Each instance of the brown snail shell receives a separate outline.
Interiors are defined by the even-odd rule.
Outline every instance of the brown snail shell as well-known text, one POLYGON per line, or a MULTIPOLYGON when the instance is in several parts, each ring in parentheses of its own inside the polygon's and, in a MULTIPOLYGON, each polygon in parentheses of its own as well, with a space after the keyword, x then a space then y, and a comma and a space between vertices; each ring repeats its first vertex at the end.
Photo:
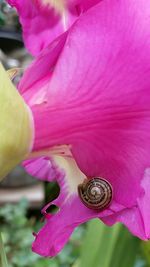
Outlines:
POLYGON ((98 177, 93 177, 95 178, 83 180, 85 181, 84 182, 78 186, 78 193, 81 200, 85 206, 91 209, 98 210, 102 210, 109 206, 109 205, 111 202, 113 194, 112 187, 110 183, 106 180, 102 178, 98 177))

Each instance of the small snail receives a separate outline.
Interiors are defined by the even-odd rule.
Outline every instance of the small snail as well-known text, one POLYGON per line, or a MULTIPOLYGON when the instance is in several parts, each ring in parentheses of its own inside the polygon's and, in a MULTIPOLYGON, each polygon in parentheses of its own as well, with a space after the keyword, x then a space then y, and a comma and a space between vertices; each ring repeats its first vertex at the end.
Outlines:
POLYGON ((112 199, 113 192, 112 191, 112 187, 110 183, 104 179, 99 177, 94 177, 96 178, 88 179, 84 180, 84 182, 78 186, 78 190, 79 196, 81 200, 85 206, 91 209, 98 210, 102 210, 107 207, 110 203, 112 199))

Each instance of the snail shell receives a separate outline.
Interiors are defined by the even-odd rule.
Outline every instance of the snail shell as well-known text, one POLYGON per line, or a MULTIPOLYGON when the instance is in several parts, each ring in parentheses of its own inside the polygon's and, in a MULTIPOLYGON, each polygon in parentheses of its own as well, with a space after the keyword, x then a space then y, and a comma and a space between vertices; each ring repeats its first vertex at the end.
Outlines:
POLYGON ((81 200, 85 206, 91 209, 97 210, 101 210, 106 208, 111 202, 113 193, 112 191, 112 187, 110 183, 104 179, 99 177, 94 177, 96 178, 88 179, 84 180, 84 182, 78 186, 78 193, 81 200))

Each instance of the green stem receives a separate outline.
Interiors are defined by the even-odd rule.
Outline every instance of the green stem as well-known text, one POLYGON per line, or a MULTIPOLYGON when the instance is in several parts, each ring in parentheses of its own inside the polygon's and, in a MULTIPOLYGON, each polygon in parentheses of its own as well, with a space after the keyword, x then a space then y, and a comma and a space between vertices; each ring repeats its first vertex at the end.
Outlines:
POLYGON ((1 231, 0 234, 0 252, 1 266, 4 267, 8 267, 8 265, 5 251, 2 238, 1 231))

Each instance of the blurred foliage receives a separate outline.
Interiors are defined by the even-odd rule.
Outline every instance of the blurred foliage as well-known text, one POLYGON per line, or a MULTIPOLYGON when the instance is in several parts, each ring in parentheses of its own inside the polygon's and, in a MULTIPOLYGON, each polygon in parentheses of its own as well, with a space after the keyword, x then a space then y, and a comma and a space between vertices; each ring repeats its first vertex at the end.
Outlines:
POLYGON ((131 267, 136 266, 137 254, 138 256, 140 245, 140 240, 132 236, 124 226, 120 224, 116 224, 116 225, 112 227, 108 227, 102 223, 97 219, 89 222, 87 230, 81 251, 80 263, 79 266, 86 267, 92 267, 90 266, 99 267, 131 267))
POLYGON ((16 10, 10 6, 6 0, 0 0, 0 28, 4 27, 6 29, 19 30, 20 28, 20 26, 16 10))
POLYGON ((24 199, 15 205, 8 204, 0 209, 0 231, 2 232, 6 252, 9 264, 9 267, 30 267, 28 266, 37 267, 150 267, 150 242, 143 242, 131 235, 124 226, 118 224, 112 227, 107 227, 97 219, 98 220, 93 220, 86 224, 82 225, 75 230, 70 240, 61 253, 56 257, 51 259, 46 258, 42 258, 31 251, 31 245, 34 238, 31 232, 37 231, 43 224, 36 219, 35 214, 31 216, 27 216, 28 206, 28 202, 24 199))
POLYGON ((70 242, 66 246, 62 252, 56 257, 52 259, 42 258, 31 251, 31 245, 34 238, 32 234, 35 230, 39 229, 42 225, 42 223, 36 221, 35 217, 27 218, 28 203, 24 198, 21 202, 15 205, 9 204, 6 205, 0 209, 0 231, 2 232, 7 258, 9 263, 9 267, 30 267, 28 266, 37 267, 70 267, 75 261, 79 256, 81 243, 80 240, 82 238, 84 231, 84 227, 78 228, 72 236, 70 242))
POLYGON ((6 25, 5 24, 5 22, 6 18, 4 14, 3 14, 1 10, 0 11, 0 26, 6 25))
POLYGON ((141 242, 141 246, 144 258, 145 258, 147 264, 146 267, 150 267, 150 241, 146 242, 141 242))
POLYGON ((52 201, 57 198, 60 192, 60 188, 57 182, 46 182, 44 183, 45 185, 45 202, 48 203, 52 201))
POLYGON ((131 235, 127 229, 123 225, 119 224, 114 225, 113 227, 109 227, 105 225, 97 219, 96 219, 89 222, 88 223, 86 231, 81 248, 81 252, 79 258, 73 266, 74 267, 134 267, 150 267, 150 241, 145 242, 131 235))
POLYGON ((3 267, 8 267, 7 259, 4 246, 2 236, 0 232, 0 266, 3 267))
POLYGON ((5 24, 5 22, 7 18, 6 17, 3 11, 3 7, 7 4, 2 0, 0 0, 0 26, 6 25, 5 24))

